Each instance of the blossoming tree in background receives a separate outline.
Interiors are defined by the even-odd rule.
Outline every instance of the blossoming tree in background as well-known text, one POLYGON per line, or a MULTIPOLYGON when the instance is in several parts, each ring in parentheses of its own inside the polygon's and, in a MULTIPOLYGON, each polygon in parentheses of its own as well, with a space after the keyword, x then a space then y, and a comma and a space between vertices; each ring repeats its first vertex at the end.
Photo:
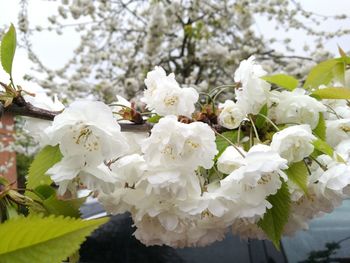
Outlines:
POLYGON ((282 71, 303 79, 315 63, 333 57, 323 47, 327 40, 349 34, 349 30, 338 25, 336 32, 318 26, 331 21, 349 21, 348 15, 344 14, 326 17, 303 9, 298 1, 280 0, 257 1, 237 0, 219 0, 137 1, 121 0, 113 1, 69 0, 57 1, 57 14, 49 15, 47 26, 38 26, 31 22, 30 2, 22 0, 18 23, 21 34, 20 42, 28 51, 29 58, 34 62, 36 72, 41 74, 31 74, 28 78, 55 93, 65 92, 62 96, 72 98, 89 94, 109 102, 113 101, 116 93, 128 99, 142 96, 146 74, 156 66, 161 66, 168 72, 174 72, 177 80, 183 85, 195 87, 199 91, 206 92, 217 86, 234 82, 233 73, 240 62, 254 54, 271 72, 282 71), (47 67, 31 43, 34 36, 46 31, 64 35, 66 30, 76 29, 76 34, 80 36, 80 43, 71 43, 77 45, 72 58, 60 69, 54 70, 47 67), (261 17, 267 19, 270 27, 276 27, 285 33, 280 36, 268 35, 259 23, 261 17), (299 39, 296 44, 285 32, 296 32, 301 36, 308 36, 305 40, 299 39), (294 55, 294 46, 304 46, 306 57, 294 55), (283 50, 274 50, 277 45, 283 46, 283 50))
POLYGON ((86 221, 79 219, 79 208, 85 198, 75 198, 78 190, 84 187, 92 192, 110 214, 130 213, 136 227, 135 236, 146 245, 167 245, 175 247, 205 246, 222 239, 229 230, 243 238, 270 239, 278 248, 281 237, 307 228, 309 220, 323 213, 329 213, 350 195, 350 108, 349 103, 350 95, 348 70, 350 59, 341 48, 340 57, 322 62, 314 67, 302 82, 286 74, 269 75, 252 57, 242 61, 233 75, 234 83, 218 87, 205 94, 205 100, 199 101, 200 94, 193 88, 183 87, 176 81, 173 73, 167 74, 163 67, 156 67, 147 73, 144 81, 146 88, 141 98, 142 106, 137 106, 116 94, 116 102, 108 105, 100 101, 79 99, 65 105, 46 97, 38 97, 16 85, 12 77, 12 65, 16 44, 15 30, 13 25, 3 38, 1 45, 1 64, 10 77, 8 84, 1 82, 2 90, 0 96, 2 111, 29 117, 25 127, 42 148, 31 165, 28 175, 26 189, 11 189, 10 183, 0 177, 1 233, 7 238, 0 241, 0 262, 19 262, 24 257, 36 262, 58 261, 74 254, 85 237, 106 219, 86 221), (220 101, 217 96, 223 89, 227 91, 228 100, 220 101), (26 217, 19 214, 24 205, 26 217), (12 231, 16 226, 21 232, 12 231), (24 237, 25 242, 18 242, 24 237))

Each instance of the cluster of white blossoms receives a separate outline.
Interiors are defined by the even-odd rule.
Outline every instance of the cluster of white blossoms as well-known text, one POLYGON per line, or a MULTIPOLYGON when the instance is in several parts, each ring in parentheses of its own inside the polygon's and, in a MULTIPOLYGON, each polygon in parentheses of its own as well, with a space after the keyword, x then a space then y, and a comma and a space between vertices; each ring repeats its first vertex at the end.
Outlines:
POLYGON ((191 115, 195 110, 195 104, 198 100, 199 96, 196 90, 192 88, 181 88, 175 79, 175 75, 172 73, 167 76, 163 68, 159 67, 155 67, 155 69, 147 74, 147 78, 145 80, 145 84, 147 88, 141 101, 144 102, 149 110, 153 110, 158 114, 163 116, 168 115, 181 115, 191 117, 191 115))
POLYGON ((307 228, 307 221, 324 212, 330 212, 350 195, 350 106, 343 100, 318 100, 299 87, 291 91, 276 89, 262 78, 266 73, 251 57, 241 63, 235 74, 236 83, 232 98, 219 105, 211 104, 215 117, 208 115, 207 106, 195 113, 199 95, 193 88, 182 88, 175 79, 174 74, 167 75, 160 66, 147 74, 145 81, 146 89, 141 100, 150 112, 146 113, 154 116, 150 132, 122 132, 120 122, 131 124, 132 118, 125 122, 125 112, 137 111, 128 101, 118 97, 118 106, 108 106, 98 101, 75 101, 54 118, 52 123, 47 122, 43 129, 44 145, 59 146, 63 158, 46 172, 59 187, 59 193, 71 192, 82 186, 94 191, 105 208, 110 214, 130 213, 136 227, 135 237, 147 245, 167 245, 175 247, 203 246, 224 238, 229 229, 245 238, 271 238, 264 228, 264 221, 267 214, 274 209, 279 210, 271 216, 285 214, 286 219, 281 230, 282 234, 293 234, 297 230, 307 228))

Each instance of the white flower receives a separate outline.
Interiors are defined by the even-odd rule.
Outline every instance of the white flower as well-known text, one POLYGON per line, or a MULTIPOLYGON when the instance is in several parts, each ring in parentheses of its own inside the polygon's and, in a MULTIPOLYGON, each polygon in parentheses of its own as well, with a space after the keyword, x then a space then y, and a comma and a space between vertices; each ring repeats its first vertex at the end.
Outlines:
POLYGON ((100 164, 96 166, 91 166, 87 165, 83 158, 79 156, 73 157, 64 157, 61 161, 57 163, 47 171, 51 178, 55 183, 59 185, 58 193, 62 195, 68 190, 75 191, 77 184, 81 183, 89 189, 94 191, 96 190, 108 193, 112 192, 115 186, 114 185, 117 180, 117 178, 109 169, 104 163, 100 164))
POLYGON ((142 176, 146 169, 146 165, 144 160, 142 156, 138 154, 130 154, 132 155, 127 155, 120 158, 116 161, 111 164, 110 167, 111 171, 115 174, 118 179, 118 181, 121 185, 123 188, 126 184, 131 187, 135 185, 142 177, 142 176))
POLYGON ((136 153, 141 154, 141 146, 143 142, 147 137, 148 139, 148 133, 144 132, 122 132, 122 135, 125 137, 127 145, 128 145, 128 152, 127 150, 126 154, 134 154, 136 153))
POLYGON ((287 160, 283 159, 279 154, 270 147, 266 145, 258 144, 260 145, 254 145, 248 152, 245 157, 243 161, 243 165, 239 168, 235 170, 227 177, 220 182, 225 183, 231 181, 232 179, 254 187, 258 182, 261 179, 262 175, 281 170, 288 169, 287 160))
POLYGON ((269 146, 263 145, 255 145, 249 150, 244 159, 242 166, 234 171, 222 180, 220 182, 221 186, 218 190, 221 199, 232 200, 233 202, 229 210, 234 211, 231 219, 234 221, 235 217, 242 218, 251 218, 252 222, 258 220, 266 211, 266 209, 271 207, 271 205, 266 199, 267 195, 275 194, 281 186, 281 176, 286 179, 285 175, 279 170, 287 168, 287 160, 280 157, 278 153, 272 150, 269 146))
POLYGON ((249 220, 239 219, 235 220, 232 226, 232 232, 234 235, 238 235, 244 240, 253 239, 257 239, 261 240, 268 239, 266 235, 262 229, 255 223, 250 222, 249 220))
POLYGON ((327 189, 329 189, 339 194, 339 195, 343 195, 343 189, 350 185, 350 168, 348 165, 341 163, 337 163, 333 162, 333 165, 329 167, 328 168, 319 178, 318 180, 319 182, 322 186, 322 191, 326 196, 327 194, 327 189))
POLYGON ((350 164, 349 162, 350 160, 350 139, 348 139, 340 142, 335 149, 338 154, 340 154, 341 157, 350 164))
MULTIPOLYGON (((232 172, 236 169, 244 165, 244 157, 239 153, 237 149, 236 149, 232 146, 228 146, 220 156, 218 159, 217 163, 217 167, 219 171, 226 174, 230 174, 232 172)), ((239 147, 239 151, 244 154, 246 153, 243 149, 239 147)))
POLYGON ((346 106, 340 106, 335 108, 334 109, 334 110, 339 117, 342 118, 346 119, 350 119, 350 107, 346 106))
POLYGON ((342 119, 332 120, 326 121, 326 125, 327 129, 326 128, 327 141, 332 147, 336 147, 341 141, 345 140, 350 139, 350 118, 348 119, 342 119))
POLYGON ((146 173, 143 179, 135 186, 145 189, 146 195, 157 195, 163 198, 175 198, 178 200, 186 200, 191 195, 200 196, 201 192, 200 183, 197 176, 195 172, 186 172, 179 170, 162 170, 158 171, 150 171, 146 173))
POLYGON ((244 119, 245 118, 245 114, 238 104, 237 104, 231 100, 226 100, 224 104, 220 105, 220 109, 221 107, 222 109, 219 116, 219 123, 224 127, 228 129, 234 129, 238 127, 244 119))
MULTIPOLYGON (((270 147, 265 145, 256 145, 247 153, 245 158, 239 162, 240 167, 236 169, 218 184, 214 183, 206 186, 206 192, 204 192, 198 205, 195 201, 192 205, 189 203, 181 208, 187 212, 197 213, 201 211, 207 211, 212 218, 220 219, 216 223, 220 228, 232 225, 234 221, 240 218, 248 219, 252 222, 257 222, 271 205, 266 199, 270 194, 275 194, 281 186, 281 174, 285 178, 280 169, 285 169, 287 161, 279 156, 276 152, 272 151, 270 147)), ((236 159, 234 154, 232 160, 236 159)))
POLYGON ((291 123, 294 124, 309 124, 313 130, 317 125, 319 121, 319 114, 326 111, 327 109, 322 103, 311 97, 305 94, 305 90, 297 88, 293 92, 285 91, 280 92, 276 91, 271 92, 271 96, 270 98, 272 105, 271 111, 269 113, 270 118, 275 120, 277 124, 291 123))
POLYGON ((308 226, 306 222, 311 219, 324 213, 329 213, 334 210, 334 208, 340 205, 343 199, 347 197, 347 193, 350 187, 349 170, 350 168, 344 164, 335 162, 329 155, 321 155, 317 157, 317 162, 313 162, 310 168, 311 174, 308 178, 308 190, 307 195, 303 194, 296 199, 293 199, 289 221, 285 228, 285 233, 290 235, 299 229, 306 229, 308 226))
POLYGON ((288 221, 284 228, 283 233, 283 235, 293 236, 295 233, 296 232, 300 230, 309 230, 308 219, 303 217, 298 214, 294 213, 294 210, 292 210, 288 219, 288 221))
POLYGON ((112 113, 108 106, 101 102, 91 101, 75 101, 60 114, 55 117, 52 126, 48 127, 45 131, 49 136, 51 145, 59 144, 61 152, 64 156, 83 156, 89 165, 98 164, 104 161, 113 159, 118 157, 128 150, 128 146, 125 139, 120 130, 120 126, 113 117, 112 113))
POLYGON ((255 63, 255 58, 256 57, 252 56, 245 60, 241 61, 239 66, 236 71, 235 74, 234 78, 236 82, 240 82, 244 85, 246 85, 251 79, 252 78, 259 78, 265 75, 266 75, 266 71, 262 68, 262 66, 255 63))
POLYGON ((145 80, 145 84, 147 88, 144 93, 144 97, 140 100, 145 103, 146 103, 149 110, 153 110, 158 114, 163 116, 170 115, 181 115, 185 116, 190 117, 195 110, 195 104, 198 100, 199 96, 196 90, 192 88, 181 88, 175 79, 174 74, 166 75, 165 71, 160 67, 155 67, 155 69, 147 74, 147 78, 145 80))
POLYGON ((221 220, 217 218, 213 217, 209 215, 204 215, 201 219, 197 220, 187 231, 188 243, 189 246, 200 247, 209 245, 216 241, 220 241, 224 239, 228 230, 226 227, 221 227, 221 220))
POLYGON ((150 137, 144 141, 142 148, 145 160, 149 166, 155 168, 162 167, 163 169, 174 168, 181 168, 189 170, 195 169, 199 166, 209 169, 213 164, 213 159, 217 152, 215 141, 215 135, 211 128, 207 124, 200 122, 195 122, 188 124, 178 122, 176 116, 168 116, 163 118, 152 128, 150 137))
POLYGON ((242 110, 247 114, 258 114, 262 107, 267 101, 268 96, 271 86, 268 82, 264 81, 261 77, 266 74, 260 65, 255 64, 254 57, 252 56, 247 60, 243 60, 240 64, 238 68, 235 73, 235 81, 241 83, 242 87, 236 91, 236 95, 237 103, 242 110))
POLYGON ((185 220, 180 220, 176 215, 165 213, 159 216, 154 217, 147 215, 144 216, 140 219, 136 221, 134 217, 134 222, 137 228, 134 234, 137 239, 147 246, 154 245, 166 245, 174 247, 184 247, 188 245, 186 236, 189 223, 185 220))
POLYGON ((274 134, 272 138, 271 147, 274 151, 278 152, 282 158, 287 159, 289 163, 298 162, 302 160, 313 152, 314 148, 311 142, 317 138, 312 134, 310 126, 305 124, 306 125, 299 125, 291 126, 280 131, 274 134))

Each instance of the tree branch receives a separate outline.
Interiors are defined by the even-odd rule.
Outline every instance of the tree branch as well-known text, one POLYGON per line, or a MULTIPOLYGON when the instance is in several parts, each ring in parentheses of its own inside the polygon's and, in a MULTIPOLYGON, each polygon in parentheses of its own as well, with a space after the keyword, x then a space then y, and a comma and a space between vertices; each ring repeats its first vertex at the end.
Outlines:
MULTIPOLYGON (((26 102, 22 96, 17 96, 19 97, 14 98, 13 103, 4 109, 4 112, 10 113, 10 114, 23 116, 30 117, 38 119, 47 120, 53 120, 55 116, 61 113, 60 111, 51 111, 40 108, 37 107, 28 102, 26 102)), ((121 131, 126 132, 148 132, 152 129, 152 125, 147 123, 140 124, 128 123, 118 123, 121 127, 121 131)))

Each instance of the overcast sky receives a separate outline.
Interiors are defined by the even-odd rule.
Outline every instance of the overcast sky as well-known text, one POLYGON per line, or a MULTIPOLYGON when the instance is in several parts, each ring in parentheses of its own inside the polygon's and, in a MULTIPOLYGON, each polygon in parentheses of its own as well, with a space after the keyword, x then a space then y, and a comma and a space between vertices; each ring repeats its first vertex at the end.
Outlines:
MULTIPOLYGON (((52 32, 48 32, 36 34, 32 37, 33 48, 39 55, 44 64, 52 68, 59 68, 73 55, 73 51, 80 39, 73 29, 64 30, 64 35, 59 36, 52 32)), ((341 14, 350 10, 350 0, 299 0, 302 4, 305 10, 312 11, 324 15, 334 15, 341 14)), ((48 26, 47 18, 49 15, 56 14, 57 4, 51 1, 35 0, 29 1, 28 12, 31 25, 37 25, 48 26)), ((17 17, 19 9, 19 1, 15 0, 0 0, 0 26, 7 25, 11 23, 17 24, 17 17)), ((27 58, 24 50, 18 50, 14 64, 14 72, 15 78, 19 80, 24 74, 30 70, 30 63, 27 58)), ((256 22, 255 29, 261 33, 270 36, 281 36, 280 38, 286 36, 284 32, 276 31, 273 25, 263 18, 259 18, 256 22)), ((305 36, 301 35, 296 31, 288 33, 289 38, 293 39, 293 45, 296 49, 296 55, 302 55, 303 52, 302 47, 310 40, 305 36)), ((332 41, 326 42, 326 48, 336 54, 338 44, 347 52, 350 48, 350 36, 332 41)), ((339 22, 327 23, 321 25, 328 30, 337 29, 340 25, 345 27, 350 26, 349 19, 339 24, 339 22)), ((4 72, 0 72, 0 79, 7 78, 4 72)), ((274 47, 278 48, 278 45, 274 47)))

